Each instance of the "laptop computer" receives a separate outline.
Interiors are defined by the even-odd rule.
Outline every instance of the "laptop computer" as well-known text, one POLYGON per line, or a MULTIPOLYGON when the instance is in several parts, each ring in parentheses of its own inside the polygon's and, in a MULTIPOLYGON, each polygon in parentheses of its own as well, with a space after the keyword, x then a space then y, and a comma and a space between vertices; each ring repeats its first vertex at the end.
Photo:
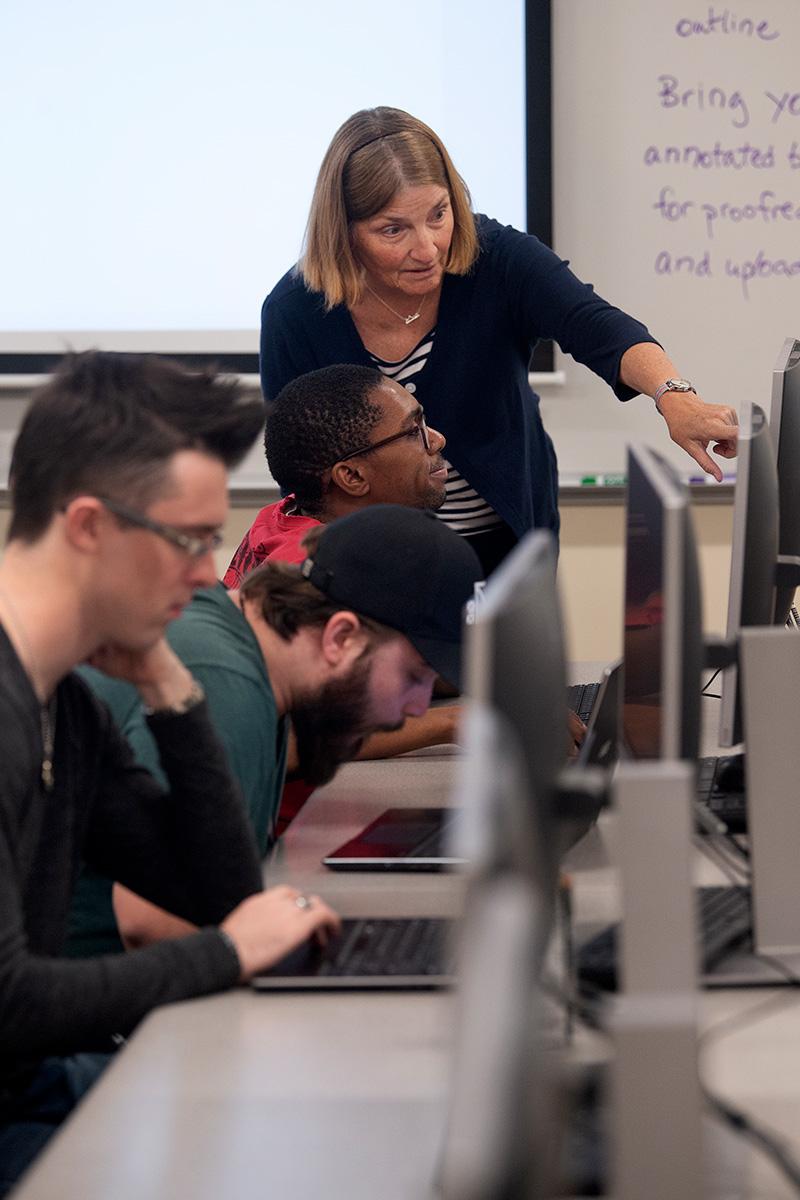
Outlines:
MULTIPOLYGON (((411 918, 400 917, 385 919, 344 920, 341 935, 323 947, 307 942, 270 970, 259 975, 250 982, 258 990, 410 989, 444 987, 453 982, 461 943, 459 921, 439 917, 411 918)), ((459 786, 460 809, 466 818, 472 812, 478 843, 493 862, 497 850, 492 840, 506 824, 507 810, 525 811, 529 798, 524 787, 521 754, 513 738, 499 736, 497 719, 478 707, 469 714, 466 733, 467 752, 459 786)))
POLYGON ((448 987, 454 982, 457 950, 456 921, 450 918, 428 917, 424 918, 363 918, 343 921, 341 935, 322 947, 312 941, 303 944, 268 971, 251 979, 251 986, 260 991, 317 990, 427 989, 448 987))
MULTIPOLYGON (((748 886, 726 885, 698 887, 696 893, 699 947, 699 983, 706 989, 766 986, 797 986, 800 982, 800 953, 758 954, 753 948, 750 890, 748 886)), ((575 959, 575 969, 579 984, 606 991, 616 991, 618 962, 617 943, 617 926, 609 926, 578 948, 575 959)))
POLYGON ((389 808, 353 838, 322 859, 326 867, 338 870, 437 871, 457 868, 464 865, 466 859, 450 851, 450 841, 458 810, 440 807, 428 808, 389 808))
POLYGON ((747 800, 745 787, 744 758, 742 754, 717 757, 713 756, 701 758, 698 763, 697 799, 717 820, 721 820, 730 833, 746 833, 748 828, 747 821, 747 800))
POLYGON ((596 699, 586 722, 586 731, 575 764, 580 767, 589 766, 609 768, 614 767, 619 754, 621 719, 623 659, 619 659, 604 668, 598 687, 596 699))
MULTIPOLYGON (((354 837, 323 858, 323 865, 335 870, 407 871, 446 871, 464 866, 466 861, 454 848, 454 829, 458 819, 458 810, 453 808, 414 808, 389 808, 354 837)), ((616 760, 618 740, 622 665, 620 660, 605 668, 599 682, 593 686, 596 690, 594 705, 589 713, 586 733, 576 761, 578 765, 610 767, 616 760)))

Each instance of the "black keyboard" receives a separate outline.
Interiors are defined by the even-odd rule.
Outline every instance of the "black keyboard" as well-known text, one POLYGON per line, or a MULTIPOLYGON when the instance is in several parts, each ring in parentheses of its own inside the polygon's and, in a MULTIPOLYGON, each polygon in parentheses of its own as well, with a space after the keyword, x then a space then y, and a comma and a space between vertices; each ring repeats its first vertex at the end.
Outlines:
POLYGON ((399 918, 343 920, 341 935, 323 947, 307 942, 271 970, 268 974, 300 976, 353 977, 365 978, 379 976, 448 976, 454 974, 454 967, 451 932, 452 922, 441 918, 399 918))
MULTIPOLYGON (((752 922, 749 888, 737 886, 696 888, 700 939, 700 972, 705 974, 730 950, 747 938, 751 932, 752 922)), ((615 991, 617 987, 617 925, 612 925, 577 950, 576 971, 579 984, 584 982, 607 991, 615 991)))
POLYGON ((696 797, 699 803, 707 807, 712 814, 725 823, 730 833, 747 833, 747 804, 740 756, 716 758, 712 757, 699 759, 696 797))
POLYGON ((594 683, 576 684, 567 687, 567 707, 576 713, 585 724, 588 720, 595 703, 600 685, 599 681, 594 683))

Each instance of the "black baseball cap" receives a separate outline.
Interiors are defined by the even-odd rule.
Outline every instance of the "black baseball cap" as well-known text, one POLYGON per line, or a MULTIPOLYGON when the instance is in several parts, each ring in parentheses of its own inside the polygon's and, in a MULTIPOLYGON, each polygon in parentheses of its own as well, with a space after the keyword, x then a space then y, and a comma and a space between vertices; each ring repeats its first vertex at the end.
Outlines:
POLYGON ((401 632, 434 670, 453 686, 460 688, 461 670, 462 612, 483 572, 478 557, 465 539, 452 531, 430 511, 395 505, 374 505, 335 520, 323 529, 313 559, 307 558, 301 567, 304 576, 331 600, 401 632))

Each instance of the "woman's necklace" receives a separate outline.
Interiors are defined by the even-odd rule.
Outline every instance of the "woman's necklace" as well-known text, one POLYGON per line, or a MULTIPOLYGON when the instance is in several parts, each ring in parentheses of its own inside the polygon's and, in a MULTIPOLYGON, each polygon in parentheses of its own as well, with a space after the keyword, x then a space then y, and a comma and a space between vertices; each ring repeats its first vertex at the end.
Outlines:
POLYGON ((364 284, 367 289, 381 304, 406 325, 408 325, 420 317, 421 313, 421 309, 427 296, 423 294, 418 310, 414 313, 404 317, 395 310, 385 301, 364 281, 364 284))
MULTIPOLYGON (((47 702, 39 701, 42 749, 41 779, 46 792, 52 792, 54 784, 53 762, 57 700, 55 690, 47 702)), ((44 680, 37 658, 15 605, 4 588, 0 587, 0 594, 3 598, 8 615, 12 618, 12 622, 20 642, 28 660, 29 672, 37 699, 40 693, 44 694, 44 680)))

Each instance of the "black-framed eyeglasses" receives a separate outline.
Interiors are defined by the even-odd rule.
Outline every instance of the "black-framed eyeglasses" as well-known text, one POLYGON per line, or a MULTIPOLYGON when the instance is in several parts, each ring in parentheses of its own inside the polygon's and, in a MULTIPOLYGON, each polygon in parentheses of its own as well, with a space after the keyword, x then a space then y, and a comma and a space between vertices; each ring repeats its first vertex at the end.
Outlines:
POLYGON ((354 457, 359 456, 401 439, 419 434, 426 453, 430 451, 430 442, 429 431, 425 421, 423 410, 420 408, 416 414, 415 427, 407 429, 342 456, 337 462, 344 462, 354 457))
POLYGON ((152 532, 191 557, 198 559, 215 550, 222 544, 222 536, 218 533, 202 537, 186 534, 174 527, 152 519, 143 513, 120 502, 104 497, 97 497, 106 509, 122 520, 132 525, 152 532))

